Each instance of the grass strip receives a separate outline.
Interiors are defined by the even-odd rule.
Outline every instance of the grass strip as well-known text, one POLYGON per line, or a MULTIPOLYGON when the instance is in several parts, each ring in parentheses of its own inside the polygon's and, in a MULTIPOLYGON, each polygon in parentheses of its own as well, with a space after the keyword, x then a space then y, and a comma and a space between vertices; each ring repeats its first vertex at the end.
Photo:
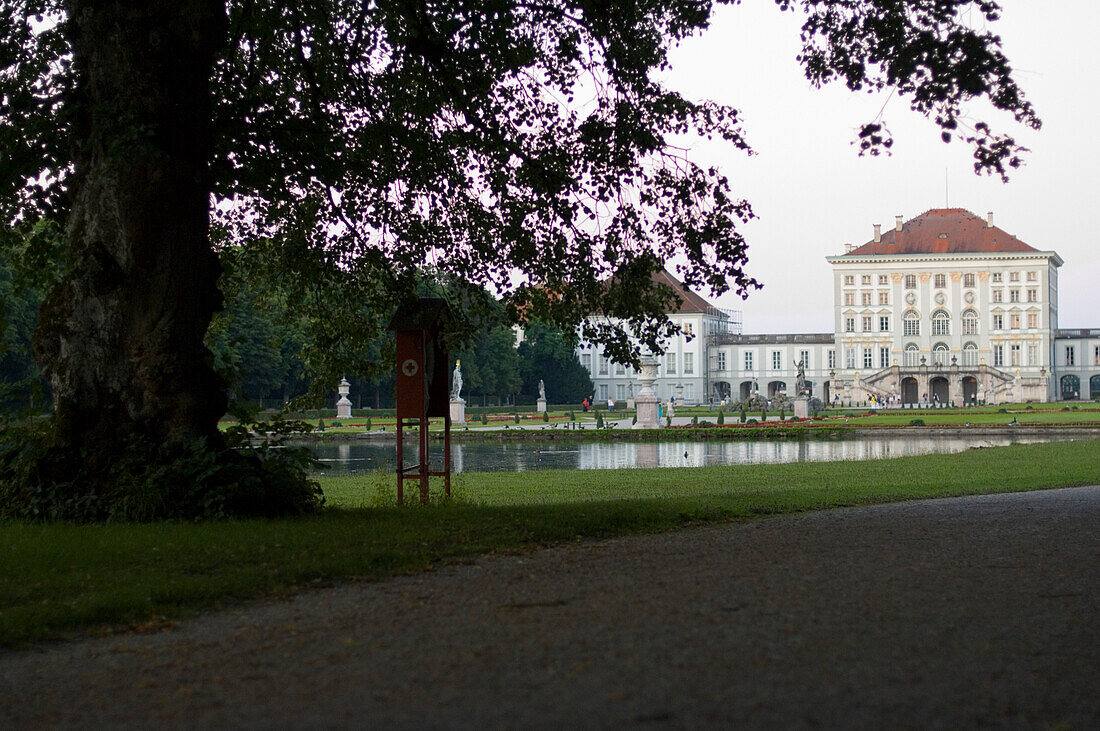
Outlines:
POLYGON ((727 467, 464 474, 455 479, 455 500, 445 504, 399 507, 394 505, 390 475, 327 479, 322 482, 332 508, 318 516, 295 520, 228 521, 199 524, 176 523, 89 525, 7 523, 0 526, 0 645, 11 646, 88 631, 159 627, 196 611, 226 606, 244 599, 285 595, 303 588, 350 578, 377 579, 424 570, 438 563, 492 552, 524 550, 557 542, 645 532, 773 514, 901 500, 1100 483, 1099 440, 977 449, 958 454, 853 462, 805 463, 727 467))

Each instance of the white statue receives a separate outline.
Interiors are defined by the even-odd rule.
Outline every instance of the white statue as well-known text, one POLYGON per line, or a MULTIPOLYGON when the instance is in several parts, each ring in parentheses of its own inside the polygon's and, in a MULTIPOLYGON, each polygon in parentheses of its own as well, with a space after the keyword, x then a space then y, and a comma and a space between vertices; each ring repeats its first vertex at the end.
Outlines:
POLYGON ((463 382, 460 364, 460 360, 456 360, 456 365, 453 372, 452 380, 451 399, 452 401, 459 400, 463 382))
POLYGON ((546 397, 544 381, 541 378, 538 385, 539 393, 539 398, 545 401, 546 397))

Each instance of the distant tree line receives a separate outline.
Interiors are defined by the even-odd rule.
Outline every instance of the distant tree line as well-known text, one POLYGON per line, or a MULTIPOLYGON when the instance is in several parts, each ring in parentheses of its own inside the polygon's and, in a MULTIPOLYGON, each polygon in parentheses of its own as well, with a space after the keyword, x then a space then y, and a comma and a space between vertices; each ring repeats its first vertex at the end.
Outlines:
MULTIPOLYGON (((231 252, 223 252, 224 270, 220 283, 225 297, 223 310, 214 317, 206 336, 216 370, 224 380, 231 399, 277 408, 296 399, 333 402, 337 383, 320 382, 311 361, 325 340, 337 347, 358 347, 361 359, 376 365, 368 375, 347 374, 354 408, 385 408, 393 405, 393 335, 375 324, 368 340, 344 328, 350 303, 328 311, 302 306, 302 294, 242 262, 231 252)), ((539 379, 544 380, 549 399, 556 403, 578 402, 592 393, 592 384, 567 337, 559 329, 536 321, 527 326, 519 343, 516 331, 491 318, 476 318, 452 352, 452 359, 461 359, 464 382, 463 396, 470 405, 496 405, 537 399, 539 379)), ((41 378, 33 357, 32 337, 46 288, 60 277, 60 259, 27 261, 27 247, 0 248, 0 402, 6 410, 41 408, 49 404, 48 384, 41 378)), ((44 226, 30 232, 30 236, 57 236, 44 226)))

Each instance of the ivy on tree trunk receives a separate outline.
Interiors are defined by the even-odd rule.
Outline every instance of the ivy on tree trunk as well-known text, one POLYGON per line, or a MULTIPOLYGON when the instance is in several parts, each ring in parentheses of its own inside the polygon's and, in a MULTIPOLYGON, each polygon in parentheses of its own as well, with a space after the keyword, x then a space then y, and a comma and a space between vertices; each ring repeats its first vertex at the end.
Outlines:
POLYGON ((226 23, 224 4, 215 0, 161 0, 101 2, 70 0, 68 28, 76 77, 72 111, 74 171, 67 234, 68 273, 43 304, 35 353, 54 390, 58 434, 63 445, 88 450, 110 460, 114 452, 139 438, 183 444, 199 438, 218 441, 217 420, 226 410, 225 388, 214 372, 203 338, 214 312, 220 308, 219 265, 209 241, 209 161, 212 135, 210 79, 216 51, 222 46, 226 23))

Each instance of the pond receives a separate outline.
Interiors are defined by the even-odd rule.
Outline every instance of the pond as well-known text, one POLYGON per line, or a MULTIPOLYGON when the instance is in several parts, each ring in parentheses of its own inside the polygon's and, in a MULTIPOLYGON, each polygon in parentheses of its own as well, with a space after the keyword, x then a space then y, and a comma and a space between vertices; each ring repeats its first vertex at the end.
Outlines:
MULTIPOLYGON (((938 453, 953 453, 976 447, 1055 441, 1066 438, 1037 436, 929 436, 925 437, 901 436, 835 440, 731 441, 685 442, 595 442, 564 445, 560 443, 480 443, 452 445, 452 471, 460 472, 521 471, 543 469, 610 469, 644 467, 696 467, 701 466, 875 459, 938 453)), ((394 443, 314 443, 306 444, 327 467, 322 474, 343 475, 396 469, 396 448, 394 443)), ((432 445, 431 456, 433 470, 442 468, 442 446, 432 445)), ((415 453, 416 441, 406 444, 406 466, 415 453)))

